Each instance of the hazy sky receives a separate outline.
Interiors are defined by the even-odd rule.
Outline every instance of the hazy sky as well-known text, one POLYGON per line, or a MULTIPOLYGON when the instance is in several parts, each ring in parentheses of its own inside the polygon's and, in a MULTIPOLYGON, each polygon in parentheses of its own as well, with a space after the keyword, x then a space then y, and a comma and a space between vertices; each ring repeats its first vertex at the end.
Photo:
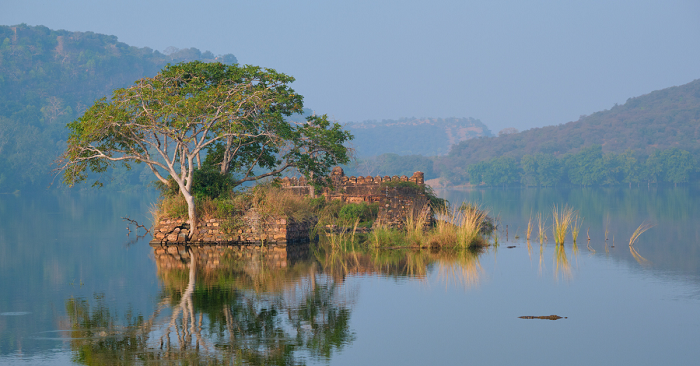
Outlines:
POLYGON ((24 23, 74 31, 87 31, 115 35, 126 44, 157 49, 194 47, 219 54, 234 53, 240 62, 274 68, 297 78, 294 88, 305 97, 306 106, 342 122, 407 117, 478 117, 495 132, 506 127, 527 128, 567 122, 653 90, 684 84, 700 77, 700 1, 642 1, 526 1, 408 0, 396 1, 368 0, 338 1, 327 0, 265 1, 68 0, 62 1, 0 0, 0 24, 9 25, 24 23))

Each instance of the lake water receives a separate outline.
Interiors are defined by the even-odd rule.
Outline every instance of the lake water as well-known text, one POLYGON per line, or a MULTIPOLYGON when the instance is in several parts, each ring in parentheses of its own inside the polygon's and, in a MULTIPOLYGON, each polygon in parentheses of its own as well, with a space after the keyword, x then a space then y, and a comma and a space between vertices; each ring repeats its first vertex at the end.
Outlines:
POLYGON ((656 189, 505 189, 437 192, 452 202, 470 201, 479 203, 499 220, 498 245, 479 253, 459 251, 362 251, 347 253, 301 246, 285 258, 271 256, 237 260, 238 252, 225 248, 187 253, 156 253, 146 238, 136 239, 134 230, 127 236, 125 217, 149 223, 149 208, 157 197, 152 193, 47 193, 35 196, 0 195, 0 365, 74 364, 331 364, 335 365, 384 364, 421 365, 429 364, 616 365, 696 364, 700 356, 700 191, 692 187, 656 189), (547 231, 550 240, 541 245, 535 227, 529 245, 525 238, 528 221, 539 213, 551 223, 552 206, 569 204, 583 219, 576 247, 569 236, 562 250, 553 244, 551 230, 547 231), (655 224, 629 250, 629 237, 643 221, 655 224), (559 320, 521 319, 520 316, 563 316, 559 320))

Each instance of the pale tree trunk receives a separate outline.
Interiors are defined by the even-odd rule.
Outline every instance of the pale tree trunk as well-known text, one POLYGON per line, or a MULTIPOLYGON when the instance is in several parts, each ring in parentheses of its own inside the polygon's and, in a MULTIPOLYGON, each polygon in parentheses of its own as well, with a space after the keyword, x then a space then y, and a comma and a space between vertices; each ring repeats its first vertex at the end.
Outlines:
POLYGON ((188 239, 192 239, 197 228, 197 222, 195 201, 192 194, 192 190, 194 171, 194 167, 193 156, 189 154, 187 161, 188 172, 185 185, 181 186, 181 190, 186 201, 188 205, 188 212, 190 229, 189 230, 188 239))
POLYGON ((232 137, 228 137, 227 140, 222 161, 220 164, 220 172, 223 176, 224 175, 228 174, 229 168, 230 163, 232 158, 231 149, 233 141, 232 142, 232 137))
POLYGON ((184 192, 184 190, 181 190, 184 197, 187 203, 188 207, 189 226, 190 226, 188 237, 188 239, 192 239, 197 229, 196 222, 197 224, 197 219, 195 203, 194 198, 190 192, 184 192))

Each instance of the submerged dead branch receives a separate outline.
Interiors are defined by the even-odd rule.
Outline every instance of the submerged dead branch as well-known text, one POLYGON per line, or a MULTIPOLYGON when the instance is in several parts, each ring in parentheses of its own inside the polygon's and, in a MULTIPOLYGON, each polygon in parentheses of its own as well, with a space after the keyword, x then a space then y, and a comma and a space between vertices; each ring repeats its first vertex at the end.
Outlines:
MULTIPOLYGON (((127 216, 128 217, 122 217, 122 219, 136 226, 137 228, 136 230, 138 230, 138 228, 142 228, 148 233, 150 232, 150 229, 145 226, 140 224, 135 220, 131 219, 127 216)), ((128 227, 127 225, 127 229, 130 234, 131 231, 129 225, 128 227)))

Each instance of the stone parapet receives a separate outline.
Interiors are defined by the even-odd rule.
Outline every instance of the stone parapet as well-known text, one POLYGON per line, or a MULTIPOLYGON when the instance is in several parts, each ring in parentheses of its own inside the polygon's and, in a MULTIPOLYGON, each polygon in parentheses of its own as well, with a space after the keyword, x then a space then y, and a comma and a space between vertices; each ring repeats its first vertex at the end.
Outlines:
MULTIPOLYGON (((389 182, 411 182, 420 185, 424 185, 424 173, 419 171, 413 173, 412 177, 393 175, 395 176, 382 176, 378 175, 374 177, 370 176, 345 176, 343 169, 339 167, 335 167, 332 171, 330 178, 333 183, 334 188, 350 188, 354 186, 377 186, 389 182)), ((298 178, 294 177, 285 177, 280 180, 281 186, 286 188, 303 190, 309 184, 304 176, 298 178)), ((303 194, 308 194, 308 191, 304 191, 303 194)))

